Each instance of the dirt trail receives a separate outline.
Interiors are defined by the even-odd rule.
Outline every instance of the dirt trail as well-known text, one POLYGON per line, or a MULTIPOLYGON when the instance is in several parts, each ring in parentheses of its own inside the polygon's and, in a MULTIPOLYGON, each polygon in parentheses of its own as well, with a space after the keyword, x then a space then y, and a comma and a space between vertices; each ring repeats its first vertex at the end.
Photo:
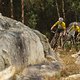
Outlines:
POLYGON ((75 64, 75 59, 71 57, 71 55, 76 53, 76 51, 74 49, 68 52, 66 51, 60 51, 60 56, 64 63, 65 68, 64 69, 61 73, 61 78, 62 76, 61 80, 80 80, 80 67, 79 66, 75 64))

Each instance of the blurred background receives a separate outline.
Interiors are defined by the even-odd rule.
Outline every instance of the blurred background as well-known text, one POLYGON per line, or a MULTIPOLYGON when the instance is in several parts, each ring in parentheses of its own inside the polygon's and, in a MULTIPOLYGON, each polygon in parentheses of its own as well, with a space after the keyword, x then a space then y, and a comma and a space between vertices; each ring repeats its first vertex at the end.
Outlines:
POLYGON ((0 14, 1 12, 3 16, 6 16, 22 22, 26 25, 34 29, 40 30, 39 31, 47 36, 49 40, 50 40, 53 34, 50 31, 51 26, 59 19, 57 18, 61 16, 62 18, 63 16, 65 23, 66 21, 66 25, 68 28, 69 23, 76 21, 78 21, 79 23, 80 19, 80 0, 0 0, 0 14))

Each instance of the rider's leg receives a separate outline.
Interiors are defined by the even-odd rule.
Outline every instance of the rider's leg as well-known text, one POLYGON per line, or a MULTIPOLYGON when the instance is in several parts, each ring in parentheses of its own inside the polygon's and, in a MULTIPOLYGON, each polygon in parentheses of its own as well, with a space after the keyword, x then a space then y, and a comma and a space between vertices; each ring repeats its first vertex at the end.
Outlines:
POLYGON ((60 47, 62 47, 62 38, 63 32, 60 32, 60 41, 59 39, 60 43, 60 47))
POLYGON ((76 30, 75 32, 74 39, 76 43, 78 33, 76 30))
POLYGON ((58 41, 59 39, 58 43, 59 41, 59 46, 62 47, 63 43, 63 33, 64 35, 63 29, 60 29, 59 36, 59 37, 58 41))
POLYGON ((58 45, 58 41, 59 35, 58 31, 55 36, 55 42, 54 47, 56 48, 58 45))

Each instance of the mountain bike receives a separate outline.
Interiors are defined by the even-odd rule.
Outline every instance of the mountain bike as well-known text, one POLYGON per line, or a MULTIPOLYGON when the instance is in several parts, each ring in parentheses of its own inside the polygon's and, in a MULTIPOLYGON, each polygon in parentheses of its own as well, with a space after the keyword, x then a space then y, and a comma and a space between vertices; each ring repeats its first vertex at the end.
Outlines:
POLYGON ((72 36, 70 33, 67 33, 66 37, 65 35, 66 39, 65 37, 64 48, 67 49, 68 47, 69 50, 73 48, 77 50, 80 49, 80 35, 79 33, 77 37, 75 41, 75 39, 74 32, 72 36))
POLYGON ((54 31, 51 31, 54 35, 50 43, 52 48, 54 49, 58 47, 59 45, 61 48, 65 48, 64 47, 65 36, 61 35, 59 35, 61 34, 56 31, 58 30, 54 31))

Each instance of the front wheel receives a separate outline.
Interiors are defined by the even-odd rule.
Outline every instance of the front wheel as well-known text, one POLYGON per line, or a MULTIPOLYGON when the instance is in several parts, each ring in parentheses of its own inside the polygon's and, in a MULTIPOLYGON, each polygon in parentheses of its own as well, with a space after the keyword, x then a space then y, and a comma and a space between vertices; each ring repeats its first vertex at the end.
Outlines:
POLYGON ((56 48, 58 45, 57 41, 58 43, 59 34, 57 33, 56 32, 50 43, 52 48, 54 48, 52 49, 56 48))

